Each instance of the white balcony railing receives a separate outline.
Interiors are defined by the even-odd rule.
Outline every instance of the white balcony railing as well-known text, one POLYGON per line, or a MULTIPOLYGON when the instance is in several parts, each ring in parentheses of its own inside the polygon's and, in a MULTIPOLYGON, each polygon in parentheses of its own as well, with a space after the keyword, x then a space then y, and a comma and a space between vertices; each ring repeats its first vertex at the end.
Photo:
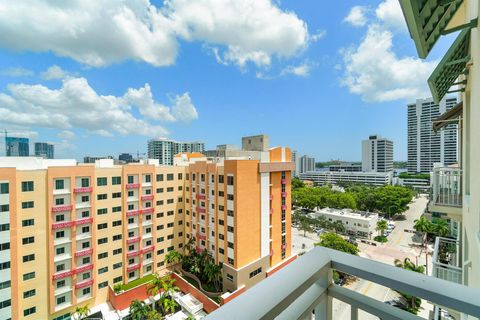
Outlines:
POLYGON ((436 205, 447 206, 462 207, 462 194, 461 189, 462 179, 462 170, 459 168, 442 167, 433 169, 432 192, 432 202, 436 205))
POLYGON ((420 319, 419 317, 355 291, 334 284, 332 278, 332 270, 337 270, 426 300, 438 305, 465 313, 480 318, 480 289, 465 286, 409 271, 375 261, 324 248, 317 247, 302 256, 271 276, 262 281, 212 313, 205 318, 209 320, 224 319, 312 319, 313 311, 316 320, 325 319, 337 319, 332 306, 333 299, 337 299, 350 305, 351 319, 358 319, 358 311, 362 310, 382 319, 420 319))
POLYGON ((453 282, 460 284, 462 283, 462 271, 459 254, 460 250, 459 240, 440 237, 437 237, 435 241, 434 253, 432 258, 433 268, 433 276, 441 279, 453 282))

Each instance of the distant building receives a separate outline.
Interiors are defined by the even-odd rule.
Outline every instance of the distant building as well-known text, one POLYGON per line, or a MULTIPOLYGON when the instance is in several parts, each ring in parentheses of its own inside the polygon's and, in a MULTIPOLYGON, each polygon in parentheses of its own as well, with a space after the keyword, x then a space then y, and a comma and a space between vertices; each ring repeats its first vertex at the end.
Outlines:
POLYGON ((362 140, 362 171, 367 172, 389 172, 393 171, 393 141, 383 138, 378 135, 371 135, 368 140, 362 140))
POLYGON ((367 184, 377 186, 387 185, 391 184, 392 178, 392 172, 364 172, 322 171, 308 171, 310 172, 300 173, 300 180, 309 180, 313 181, 317 185, 321 185, 330 184, 334 185, 343 184, 367 184))
POLYGON ((34 145, 35 152, 35 156, 36 156, 48 159, 53 159, 54 157, 54 145, 52 144, 47 143, 43 142, 36 142, 34 145))
POLYGON ((269 141, 268 136, 264 135, 258 135, 254 136, 242 137, 242 149, 239 149, 236 145, 228 144, 217 145, 216 150, 208 150, 203 153, 209 160, 231 160, 243 158, 254 160, 261 160, 265 161, 268 157, 269 147, 269 141))
POLYGON ((300 157, 299 162, 299 174, 300 174, 311 171, 315 171, 315 158, 309 157, 307 155, 303 155, 305 156, 300 157))
POLYGON ((449 124, 438 132, 433 132, 433 123, 440 115, 453 108, 457 103, 457 97, 446 97, 441 100, 439 104, 435 104, 432 98, 424 99, 419 99, 414 103, 408 105, 408 161, 407 168, 409 173, 428 173, 432 171, 434 163, 442 163, 446 166, 453 164, 458 163, 458 124, 449 124))
POLYGON ((362 164, 352 163, 345 162, 337 165, 331 165, 328 167, 328 171, 335 171, 354 172, 358 172, 362 171, 362 164))
POLYGON ((269 137, 266 135, 261 134, 263 135, 259 135, 242 137, 242 150, 247 151, 261 151, 265 152, 269 150, 269 137))
POLYGON ((191 153, 194 152, 202 153, 206 150, 203 142, 180 142, 164 138, 158 139, 152 139, 148 141, 148 159, 158 159, 160 164, 167 165, 173 165, 173 159, 175 155, 180 153, 187 152, 191 153))
POLYGON ((376 229, 378 218, 378 214, 367 212, 355 212, 350 209, 342 209, 324 208, 310 214, 316 218, 323 217, 328 221, 333 223, 336 222, 341 222, 345 228, 346 232, 351 235, 370 238, 372 234, 376 233, 376 229))
POLYGON ((8 157, 12 156, 13 157, 28 157, 29 155, 29 139, 27 138, 11 137, 5 137, 6 152, 6 156, 8 157))
POLYGON ((96 160, 107 159, 113 159, 113 156, 85 156, 84 159, 84 163, 95 163, 96 160))
POLYGON ((299 156, 297 151, 292 151, 292 157, 291 161, 295 163, 295 169, 292 174, 293 174, 294 177, 298 177, 298 175, 300 171, 300 161, 299 156))
POLYGON ((118 159, 121 161, 126 161, 124 162, 129 163, 133 161, 133 156, 131 154, 127 153, 123 153, 121 154, 120 154, 118 159))

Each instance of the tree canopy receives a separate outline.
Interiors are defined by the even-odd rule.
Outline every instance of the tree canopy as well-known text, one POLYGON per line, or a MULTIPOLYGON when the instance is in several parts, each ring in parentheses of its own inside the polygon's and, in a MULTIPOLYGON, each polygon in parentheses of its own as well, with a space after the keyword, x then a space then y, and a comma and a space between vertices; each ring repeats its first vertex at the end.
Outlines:
POLYGON ((332 249, 336 250, 355 255, 358 255, 359 250, 357 246, 356 246, 344 239, 338 234, 328 232, 330 233, 325 233, 320 236, 320 242, 316 243, 315 242, 315 246, 321 246, 332 249))
POLYGON ((317 207, 321 208, 328 207, 340 209, 347 208, 355 210, 374 212, 384 215, 390 216, 404 212, 408 209, 408 205, 414 195, 411 189, 401 186, 389 186, 376 187, 361 185, 355 185, 351 186, 347 186, 344 192, 337 191, 333 190, 328 187, 303 187, 297 188, 292 191, 292 197, 294 205, 311 210, 317 207))

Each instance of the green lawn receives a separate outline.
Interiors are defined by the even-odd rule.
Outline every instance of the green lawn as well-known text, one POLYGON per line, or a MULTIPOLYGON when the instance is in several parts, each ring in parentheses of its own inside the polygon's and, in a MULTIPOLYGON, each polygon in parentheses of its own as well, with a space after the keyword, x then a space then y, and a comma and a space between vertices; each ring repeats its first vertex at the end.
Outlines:
POLYGON ((131 289, 139 285, 149 282, 154 278, 153 274, 149 274, 151 275, 148 275, 138 279, 132 281, 127 284, 122 285, 122 290, 126 291, 127 290, 131 289))

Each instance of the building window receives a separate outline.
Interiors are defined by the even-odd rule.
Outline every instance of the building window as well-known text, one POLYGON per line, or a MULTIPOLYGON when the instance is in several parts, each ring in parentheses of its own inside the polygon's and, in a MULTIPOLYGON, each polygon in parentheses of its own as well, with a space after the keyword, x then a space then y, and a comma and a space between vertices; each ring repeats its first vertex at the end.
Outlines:
POLYGON ((234 177, 229 175, 228 177, 227 175, 227 185, 229 185, 233 186, 234 184, 234 177))
POLYGON ((58 198, 56 199, 55 200, 55 205, 63 205, 65 203, 65 199, 63 198, 58 198))
POLYGON ((124 279, 122 278, 124 277, 120 276, 118 277, 117 277, 113 279, 113 283, 117 283, 122 281, 124 279))
POLYGON ((90 185, 90 179, 88 178, 81 178, 81 187, 89 187, 90 185))
POLYGON ((113 264, 112 268, 115 269, 121 268, 122 266, 122 262, 117 263, 113 264))
POLYGON ((120 185, 121 183, 121 177, 119 176, 115 176, 117 177, 112 177, 112 185, 120 185))
POLYGON ((232 194, 227 194, 227 200, 232 200, 233 202, 234 198, 234 195, 232 194))
POLYGON ((55 180, 55 190, 63 190, 65 186, 64 181, 65 180, 57 179, 59 180, 55 180))
POLYGON ((22 202, 22 209, 25 209, 34 208, 34 202, 32 201, 28 201, 26 202, 22 202))
POLYGON ((167 181, 173 181, 174 179, 174 174, 172 173, 168 174, 167 175, 167 181))
POLYGON ((4 224, 0 224, 0 232, 5 231, 9 231, 10 229, 10 224, 8 223, 4 224))
POLYGON ((100 289, 104 288, 108 286, 108 281, 104 281, 106 282, 102 282, 98 284, 98 289, 100 289))
POLYGON ((56 255, 60 255, 65 253, 65 247, 59 247, 54 251, 56 251, 56 255))
POLYGON ((101 177, 97 178, 97 186, 106 186, 107 184, 107 177, 101 177))
POLYGON ((9 184, 7 183, 0 183, 0 194, 8 194, 9 192, 9 184))
POLYGON ((156 181, 159 182, 164 180, 164 178, 163 174, 157 174, 156 177, 156 181))
POLYGON ((150 183, 151 181, 151 175, 147 174, 149 175, 145 175, 145 181, 146 183, 150 183))
POLYGON ((98 194, 97 196, 97 200, 106 200, 107 198, 107 194, 98 194))
POLYGON ((8 261, 6 262, 0 263, 0 270, 3 270, 10 269, 11 265, 10 261, 8 261))
POLYGON ((108 213, 108 209, 106 208, 102 208, 97 210, 97 215, 101 215, 106 214, 108 213))
POLYGON ((98 259, 100 259, 98 260, 103 259, 108 257, 108 252, 106 252, 98 254, 98 259))
POLYGON ((32 307, 25 309, 23 313, 24 315, 24 317, 31 315, 36 313, 36 307, 32 307))
POLYGON ((23 261, 24 263, 32 261, 36 260, 35 259, 35 254, 31 254, 23 256, 23 261))
POLYGON ((117 198, 121 198, 121 192, 114 192, 116 193, 112 193, 112 198, 115 198, 113 199, 117 198))
POLYGON ((0 205, 0 212, 8 212, 9 210, 9 205, 7 204, 3 205, 0 205))
POLYGON ((227 242, 227 246, 232 249, 234 249, 234 244, 231 242, 227 242))
POLYGON ((10 250, 10 242, 5 242, 7 243, 1 243, 0 246, 0 251, 9 250, 10 250))
POLYGON ((105 229, 109 226, 108 225, 107 223, 102 223, 97 225, 97 230, 100 230, 105 229))
POLYGON ((223 248, 219 248, 219 252, 220 254, 224 254, 224 249, 223 248))
POLYGON ((98 243, 99 245, 103 244, 108 243, 108 238, 104 237, 106 238, 102 238, 98 239, 98 243))
POLYGON ((34 226, 34 219, 25 219, 27 220, 22 220, 22 227, 34 226))
POLYGON ((113 241, 117 241, 122 239, 122 234, 117 234, 119 235, 114 235, 112 238, 113 241))
POLYGON ((36 278, 35 277, 35 272, 28 272, 30 273, 23 274, 23 280, 26 281, 32 279, 36 278))
POLYGON ((25 299, 36 295, 36 290, 34 289, 30 289, 32 290, 25 291, 23 294, 23 298, 25 299))
POLYGON ((130 175, 127 177, 127 183, 129 184, 133 184, 134 182, 134 176, 130 175))
POLYGON ((22 244, 28 244, 35 243, 35 237, 27 237, 22 239, 22 244))
POLYGON ((117 255, 122 253, 122 248, 118 248, 113 250, 113 255, 117 255))
POLYGON ((261 273, 262 272, 262 268, 261 267, 257 269, 251 272, 250 271, 249 278, 252 278, 257 275, 261 273))
POLYGON ((178 180, 182 180, 183 176, 182 173, 178 173, 178 180))
POLYGON ((108 272, 108 267, 109 266, 98 269, 98 273, 99 275, 104 273, 108 272))
POLYGON ((7 281, 0 282, 0 290, 4 289, 12 287, 11 286, 11 281, 9 280, 7 281))
POLYGON ((29 192, 34 191, 34 182, 32 181, 23 181, 22 184, 22 192, 29 192))

